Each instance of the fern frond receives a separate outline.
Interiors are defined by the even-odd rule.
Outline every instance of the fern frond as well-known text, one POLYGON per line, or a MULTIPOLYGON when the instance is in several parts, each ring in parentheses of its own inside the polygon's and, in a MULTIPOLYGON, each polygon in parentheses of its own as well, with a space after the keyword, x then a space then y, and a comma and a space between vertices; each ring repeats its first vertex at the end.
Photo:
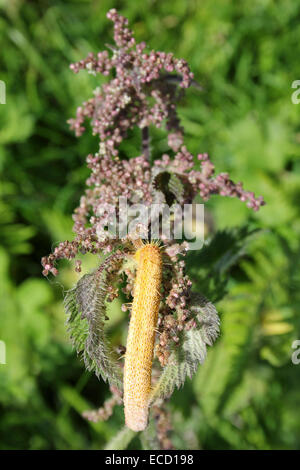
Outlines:
POLYGON ((122 383, 121 372, 117 362, 117 358, 113 352, 104 332, 106 309, 105 301, 108 291, 108 268, 120 262, 120 258, 114 254, 111 254, 98 269, 91 273, 85 275, 80 279, 75 287, 66 293, 64 302, 67 315, 67 321, 68 329, 72 343, 77 352, 82 354, 86 368, 90 371, 94 370, 98 378, 100 374, 104 381, 108 380, 110 384, 122 389, 122 383))
POLYGON ((150 398, 150 405, 157 399, 169 397, 173 392, 175 387, 179 388, 184 384, 186 377, 191 377, 196 372, 198 365, 203 363, 205 359, 207 351, 207 345, 212 345, 219 333, 219 318, 215 307, 204 296, 197 294, 192 294, 190 305, 190 309, 192 316, 196 322, 196 326, 187 331, 182 331, 179 344, 173 347, 167 366, 163 370, 158 382, 152 391, 150 398))

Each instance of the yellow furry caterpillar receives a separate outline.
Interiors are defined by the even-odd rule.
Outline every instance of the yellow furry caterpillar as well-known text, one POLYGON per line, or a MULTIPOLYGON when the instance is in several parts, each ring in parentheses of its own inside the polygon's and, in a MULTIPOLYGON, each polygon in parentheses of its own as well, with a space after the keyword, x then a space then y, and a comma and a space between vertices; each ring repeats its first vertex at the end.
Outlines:
POLYGON ((162 278, 162 255, 159 247, 154 243, 149 243, 144 245, 136 251, 135 258, 138 264, 136 277, 134 287, 134 297, 132 306, 131 317, 128 334, 125 358, 124 377, 124 401, 125 421, 127 426, 134 431, 141 431, 145 429, 148 423, 149 401, 149 396, 151 388, 151 377, 153 356, 155 337, 155 330, 157 322, 160 302, 160 290, 162 278))

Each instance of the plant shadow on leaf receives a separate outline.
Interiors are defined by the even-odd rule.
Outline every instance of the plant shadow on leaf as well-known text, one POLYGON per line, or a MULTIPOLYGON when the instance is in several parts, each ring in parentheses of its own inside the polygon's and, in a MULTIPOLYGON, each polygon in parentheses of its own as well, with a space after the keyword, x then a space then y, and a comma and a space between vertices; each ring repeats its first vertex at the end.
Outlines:
POLYGON ((186 264, 192 280, 195 291, 201 292, 214 302, 221 300, 226 295, 226 290, 229 280, 228 272, 247 252, 247 246, 253 238, 259 234, 259 229, 255 228, 249 228, 248 225, 243 227, 219 231, 208 239, 201 250, 189 252, 186 258, 186 264))

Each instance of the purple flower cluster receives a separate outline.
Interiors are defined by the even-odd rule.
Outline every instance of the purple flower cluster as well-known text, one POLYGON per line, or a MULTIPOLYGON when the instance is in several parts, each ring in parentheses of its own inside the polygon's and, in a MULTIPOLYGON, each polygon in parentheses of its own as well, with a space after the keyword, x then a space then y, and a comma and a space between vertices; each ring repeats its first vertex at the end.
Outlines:
POLYGON ((207 153, 197 155, 197 157, 201 164, 200 170, 194 170, 194 156, 189 152, 185 146, 181 146, 179 151, 172 160, 167 154, 163 155, 161 160, 155 160, 154 165, 169 171, 186 176, 192 188, 192 195, 195 197, 198 193, 202 197, 203 201, 207 201, 211 195, 218 194, 222 196, 233 197, 238 197, 242 202, 247 202, 247 206, 255 211, 259 210, 260 207, 265 204, 262 196, 256 198, 254 193, 244 190, 241 182, 235 183, 232 181, 227 173, 221 173, 215 176, 215 167, 209 158, 207 153))
MULTIPOLYGON (((173 54, 154 51, 146 52, 146 43, 137 43, 128 27, 128 20, 112 9, 107 16, 114 24, 114 36, 115 46, 110 46, 111 52, 100 52, 96 55, 90 53, 87 58, 71 65, 71 69, 77 74, 81 70, 106 76, 112 74, 113 78, 95 91, 93 96, 79 107, 75 118, 68 121, 78 137, 85 131, 85 121, 90 120, 94 135, 99 135, 99 152, 87 156, 87 166, 92 171, 87 181, 87 188, 73 216, 75 237, 73 241, 65 241, 59 244, 50 255, 42 259, 43 273, 46 277, 50 273, 57 275, 56 261, 62 258, 75 259, 79 253, 108 253, 122 245, 124 254, 132 253, 133 245, 129 235, 124 239, 99 238, 96 229, 107 224, 109 214, 101 212, 101 208, 111 205, 118 209, 119 197, 124 196, 129 204, 142 203, 149 206, 154 200, 153 176, 162 170, 179 176, 186 186, 186 199, 180 203, 191 202, 198 193, 205 202, 214 194, 238 198, 256 211, 264 204, 263 198, 244 190, 241 183, 234 183, 227 173, 214 174, 215 169, 207 154, 199 154, 200 169, 194 169, 197 161, 184 144, 184 132, 175 109, 184 89, 193 84, 193 76, 185 60, 175 58, 173 54), (142 131, 142 155, 127 160, 120 159, 119 148, 128 131, 137 125, 142 131), (149 126, 166 127, 169 151, 150 165, 149 126)), ((163 366, 168 361, 168 347, 172 341, 176 343, 182 330, 193 326, 187 305, 191 289, 191 282, 185 272, 185 264, 181 256, 186 250, 185 243, 179 244, 172 240, 164 240, 167 261, 164 270, 163 293, 158 328, 161 336, 155 353, 163 366)), ((124 271, 127 281, 122 290, 128 298, 133 294, 134 270, 127 266, 124 271)), ((78 273, 81 269, 81 260, 75 260, 75 268, 78 273)), ((112 300, 118 293, 114 289, 108 294, 112 300)))
POLYGON ((158 127, 166 120, 168 130, 179 134, 179 139, 182 132, 177 118, 175 105, 178 94, 177 85, 168 83, 168 77, 170 73, 175 72, 181 88, 186 88, 190 86, 193 78, 187 63, 182 59, 176 59, 173 54, 156 51, 145 52, 146 43, 136 43, 131 31, 127 28, 128 20, 120 15, 114 9, 109 11, 107 17, 114 22, 114 39, 117 46, 111 46, 113 56, 109 57, 108 51, 100 52, 96 56, 91 53, 83 60, 71 65, 71 69, 76 73, 83 69, 94 74, 100 73, 106 76, 113 71, 116 77, 95 91, 93 97, 83 103, 77 110, 76 118, 68 121, 78 137, 85 131, 84 123, 86 119, 90 119, 94 136, 98 134, 101 142, 101 152, 114 157, 118 155, 118 147, 126 135, 128 130, 136 126, 142 129, 151 125, 158 127))

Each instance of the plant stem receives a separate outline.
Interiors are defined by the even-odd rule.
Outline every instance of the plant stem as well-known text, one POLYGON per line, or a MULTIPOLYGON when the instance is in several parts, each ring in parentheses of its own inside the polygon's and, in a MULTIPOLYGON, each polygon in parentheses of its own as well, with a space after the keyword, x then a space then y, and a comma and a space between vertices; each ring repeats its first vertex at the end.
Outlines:
POLYGON ((150 142, 149 127, 145 127, 143 128, 142 129, 142 152, 150 164, 150 142))
POLYGON ((126 427, 124 427, 108 442, 104 449, 105 450, 125 450, 134 437, 135 437, 136 433, 130 429, 126 427))

